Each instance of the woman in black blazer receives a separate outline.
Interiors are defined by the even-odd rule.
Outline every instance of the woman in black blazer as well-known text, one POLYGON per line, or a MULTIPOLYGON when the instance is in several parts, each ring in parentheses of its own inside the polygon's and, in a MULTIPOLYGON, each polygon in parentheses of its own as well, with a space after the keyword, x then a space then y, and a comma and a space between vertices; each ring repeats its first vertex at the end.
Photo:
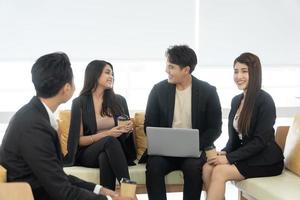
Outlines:
POLYGON ((114 191, 116 179, 119 181, 123 178, 129 178, 128 165, 134 165, 133 161, 136 159, 136 152, 132 133, 133 125, 130 119, 126 125, 117 125, 117 118, 122 115, 129 116, 127 104, 125 98, 114 93, 113 88, 114 79, 113 68, 111 64, 105 61, 95 60, 89 63, 85 71, 84 86, 80 93, 79 97, 73 100, 71 116, 70 134, 68 144, 68 149, 69 153, 64 161, 71 163, 75 157, 75 164, 88 167, 99 167, 101 171, 100 176, 100 184, 114 191))
POLYGON ((273 176, 281 174, 283 167, 283 155, 282 151, 275 141, 273 126, 276 118, 276 111, 274 102, 271 96, 266 92, 261 89, 261 66, 259 58, 255 55, 250 53, 242 53, 234 62, 234 80, 237 86, 243 93, 234 97, 231 104, 231 110, 229 116, 228 130, 229 134, 229 139, 226 146, 216 157, 207 160, 207 162, 203 167, 203 179, 207 192, 207 200, 213 200, 224 199, 226 181, 233 180, 241 180, 249 178, 258 177, 273 176))

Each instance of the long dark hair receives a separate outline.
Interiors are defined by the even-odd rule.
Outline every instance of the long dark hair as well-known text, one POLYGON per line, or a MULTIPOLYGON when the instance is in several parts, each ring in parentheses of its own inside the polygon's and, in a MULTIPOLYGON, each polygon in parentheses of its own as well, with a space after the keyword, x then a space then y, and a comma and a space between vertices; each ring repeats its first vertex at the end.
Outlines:
MULTIPOLYGON (((98 79, 101 75, 105 66, 108 65, 111 67, 113 73, 113 67, 110 63, 103 60, 94 60, 88 64, 85 71, 84 84, 82 89, 80 93, 80 96, 89 95, 93 94, 92 93, 96 88, 98 83, 98 79)), ((111 117, 117 115, 123 114, 122 108, 118 102, 115 94, 112 87, 112 89, 107 89, 104 91, 103 98, 102 107, 100 113, 101 116, 109 116, 111 117)), ((114 77, 114 72, 113 75, 114 77)))
POLYGON ((241 133, 245 135, 247 135, 249 129, 254 106, 257 94, 261 89, 262 75, 260 59, 255 55, 247 52, 242 54, 234 60, 234 65, 238 62, 244 64, 248 66, 248 71, 249 79, 245 98, 243 107, 241 111, 238 123, 238 128, 241 133))

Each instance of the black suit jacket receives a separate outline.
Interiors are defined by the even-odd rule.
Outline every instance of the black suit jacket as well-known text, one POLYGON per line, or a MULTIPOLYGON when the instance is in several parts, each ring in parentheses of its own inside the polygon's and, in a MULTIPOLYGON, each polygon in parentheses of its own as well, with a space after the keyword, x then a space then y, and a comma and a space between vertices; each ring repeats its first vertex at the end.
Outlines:
POLYGON ((9 182, 24 181, 30 183, 35 199, 36 200, 93 200, 106 199, 106 197, 94 194, 93 191, 95 184, 86 182, 75 177, 66 175, 63 170, 63 166, 61 150, 56 130, 52 128, 50 122, 48 114, 44 106, 37 97, 33 97, 29 103, 24 106, 14 115, 9 124, 2 142, 0 153, 0 163, 7 169, 9 182))
POLYGON ((274 102, 272 98, 269 94, 262 90, 260 90, 255 98, 256 98, 253 112, 248 133, 248 135, 244 136, 242 142, 238 139, 238 134, 233 127, 233 120, 239 106, 243 97, 243 94, 238 95, 233 98, 231 105, 231 110, 229 114, 228 127, 229 135, 229 139, 226 146, 223 150, 227 152, 226 156, 229 162, 232 164, 238 161, 247 160, 249 165, 270 165, 279 162, 283 160, 283 155, 282 151, 275 141, 273 124, 274 125, 276 117, 276 110, 274 102))
MULTIPOLYGON (((212 145, 221 133, 222 117, 221 113, 221 109, 219 99, 215 87, 211 85, 192 76, 192 102, 191 106, 192 118, 192 129, 199 129, 200 139, 200 150, 202 150, 206 147, 212 145)), ((154 85, 154 86, 150 93, 148 100, 145 116, 145 120, 144 125, 146 132, 146 127, 150 126, 157 127, 172 127, 174 111, 175 101, 176 86, 173 84, 171 84, 166 80, 154 85)))
MULTIPOLYGON (((73 164, 78 150, 78 146, 80 134, 80 130, 81 118, 83 123, 83 135, 91 135, 97 133, 97 126, 93 101, 92 94, 86 95, 80 96, 74 99, 72 104, 71 119, 68 142, 68 153, 64 159, 65 165, 73 164)), ((134 141, 133 134, 122 134, 118 139, 121 144, 128 163, 130 165, 135 165, 133 161, 136 159, 136 151, 134 141)), ((117 117, 123 114, 129 115, 127 103, 124 97, 120 95, 116 95, 116 99, 122 109, 122 113, 118 113, 112 117, 114 117, 115 125, 117 125, 117 117)), ((86 148, 85 146, 80 148, 86 148)))

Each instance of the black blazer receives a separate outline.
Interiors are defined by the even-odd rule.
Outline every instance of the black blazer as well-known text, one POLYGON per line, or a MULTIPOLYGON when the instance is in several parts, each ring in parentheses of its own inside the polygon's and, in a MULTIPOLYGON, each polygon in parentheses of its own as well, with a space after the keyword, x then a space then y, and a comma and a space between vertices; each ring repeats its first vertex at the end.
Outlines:
POLYGON ((88 200, 92 199, 95 200, 106 199, 106 197, 101 195, 97 195, 92 192, 94 190, 95 184, 86 182, 75 177, 66 175, 63 170, 63 166, 61 150, 56 130, 52 128, 50 122, 48 114, 44 106, 37 97, 33 97, 29 103, 24 106, 14 115, 9 124, 2 142, 0 153, 0 163, 7 169, 8 175, 7 177, 9 182, 13 182, 24 181, 29 183, 33 191, 35 200, 84 200, 82 199, 88 200))
MULTIPOLYGON (((71 116, 71 120, 69 133, 68 144, 68 154, 64 157, 65 165, 73 164, 76 157, 76 153, 85 147, 78 148, 79 139, 80 135, 80 128, 81 118, 82 116, 83 128, 83 135, 89 135, 97 133, 97 126, 93 101, 92 94, 88 95, 80 96, 74 99, 72 105, 71 116)), ((123 133, 118 139, 121 144, 126 157, 128 165, 135 165, 133 161, 136 159, 136 151, 134 141, 133 134, 128 135, 123 133)), ((122 112, 129 116, 128 106, 125 98, 120 95, 116 95, 117 101, 122 109, 122 112)), ((117 117, 123 113, 119 113, 113 116, 114 117, 115 125, 117 125, 117 117)))
POLYGON ((270 165, 279 162, 283 160, 283 155, 282 151, 275 141, 274 130, 273 126, 275 122, 276 116, 276 110, 274 102, 271 96, 267 92, 260 90, 255 98, 256 98, 253 112, 248 133, 248 135, 243 137, 242 143, 238 138, 238 134, 233 127, 233 120, 239 106, 243 97, 243 94, 238 95, 233 98, 231 105, 231 110, 229 114, 228 126, 229 138, 226 146, 223 150, 227 152, 226 156, 231 165, 232 164, 238 161, 247 160, 249 165, 270 165))
MULTIPOLYGON (((191 107, 192 117, 192 129, 199 129, 200 141, 200 150, 202 150, 206 147, 212 145, 221 133, 222 117, 220 104, 216 88, 203 81, 199 80, 192 75, 192 103, 191 107)), ((170 84, 167 80, 164 80, 154 86, 151 91, 149 95, 145 116, 145 120, 144 125, 146 132, 146 127, 150 126, 157 127, 172 127, 174 111, 175 101, 176 86, 174 84, 170 84)))

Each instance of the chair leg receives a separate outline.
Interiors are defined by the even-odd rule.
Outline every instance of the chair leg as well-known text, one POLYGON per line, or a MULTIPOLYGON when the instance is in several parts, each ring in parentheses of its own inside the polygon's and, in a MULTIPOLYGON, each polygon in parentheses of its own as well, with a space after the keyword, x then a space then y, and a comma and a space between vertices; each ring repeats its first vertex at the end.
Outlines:
POLYGON ((238 190, 238 200, 248 200, 243 196, 243 192, 240 190, 238 190))

